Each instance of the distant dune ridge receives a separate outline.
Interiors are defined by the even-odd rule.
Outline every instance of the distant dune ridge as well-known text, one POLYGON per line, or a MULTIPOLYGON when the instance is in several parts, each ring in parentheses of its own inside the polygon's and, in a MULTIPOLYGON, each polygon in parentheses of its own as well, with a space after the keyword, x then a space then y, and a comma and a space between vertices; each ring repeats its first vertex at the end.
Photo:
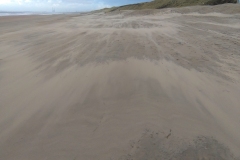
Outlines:
POLYGON ((94 12, 81 14, 16 16, 0 17, 0 160, 240 160, 240 96, 240 5, 232 4, 224 4, 215 6, 192 6, 177 8, 134 10, 116 10, 112 12, 94 12))
POLYGON ((158 9, 176 7, 190 6, 199 5, 215 5, 227 3, 237 3, 237 0, 154 0, 150 2, 149 2, 134 4, 127 5, 116 7, 102 9, 105 11, 125 10, 133 10, 150 9, 158 9))

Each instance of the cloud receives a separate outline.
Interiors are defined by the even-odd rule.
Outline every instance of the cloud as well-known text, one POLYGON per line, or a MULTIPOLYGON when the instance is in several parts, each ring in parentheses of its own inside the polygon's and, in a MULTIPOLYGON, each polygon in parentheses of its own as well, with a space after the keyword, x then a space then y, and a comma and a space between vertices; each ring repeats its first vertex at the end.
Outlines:
POLYGON ((13 1, 9 0, 0 0, 0 5, 7 4, 9 4, 13 1))

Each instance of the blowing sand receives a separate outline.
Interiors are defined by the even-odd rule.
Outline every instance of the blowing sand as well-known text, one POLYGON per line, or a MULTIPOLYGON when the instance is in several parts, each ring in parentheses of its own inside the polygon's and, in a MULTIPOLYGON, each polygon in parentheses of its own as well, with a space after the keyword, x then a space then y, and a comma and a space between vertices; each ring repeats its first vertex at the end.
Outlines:
POLYGON ((191 7, 175 9, 132 11, 118 11, 110 13, 92 13, 76 15, 32 16, 0 17, 0 160, 141 160, 145 159, 176 160, 196 159, 227 160, 237 159, 240 155, 240 5, 222 5, 213 7, 191 7))

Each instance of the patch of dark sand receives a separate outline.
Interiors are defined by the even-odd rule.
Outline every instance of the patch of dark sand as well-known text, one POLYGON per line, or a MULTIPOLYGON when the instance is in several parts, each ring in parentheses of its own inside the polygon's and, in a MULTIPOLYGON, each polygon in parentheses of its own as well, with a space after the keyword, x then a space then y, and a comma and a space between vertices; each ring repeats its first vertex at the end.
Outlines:
POLYGON ((188 140, 177 137, 171 136, 171 129, 168 133, 151 131, 147 129, 140 139, 136 141, 132 141, 130 144, 130 148, 129 152, 118 159, 120 160, 239 160, 240 158, 236 158, 231 152, 228 148, 212 137, 199 136, 192 140, 188 140))

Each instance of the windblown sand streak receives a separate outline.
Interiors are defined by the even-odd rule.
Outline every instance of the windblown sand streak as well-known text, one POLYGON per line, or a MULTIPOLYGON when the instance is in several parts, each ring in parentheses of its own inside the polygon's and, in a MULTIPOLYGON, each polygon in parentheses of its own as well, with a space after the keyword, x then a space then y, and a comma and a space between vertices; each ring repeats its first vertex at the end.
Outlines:
POLYGON ((210 11, 204 6, 203 10, 209 11, 204 14, 201 13, 201 7, 195 7, 176 9, 137 11, 118 11, 106 14, 102 13, 91 13, 83 15, 27 16, 14 17, 0 17, 0 159, 7 160, 17 159, 22 160, 30 159, 39 160, 48 159, 55 160, 77 159, 81 160, 134 159, 238 159, 240 147, 240 62, 240 8, 233 5, 214 6, 210 11), (234 8, 234 14, 213 13, 215 8, 219 13, 219 7, 226 8, 234 8))

